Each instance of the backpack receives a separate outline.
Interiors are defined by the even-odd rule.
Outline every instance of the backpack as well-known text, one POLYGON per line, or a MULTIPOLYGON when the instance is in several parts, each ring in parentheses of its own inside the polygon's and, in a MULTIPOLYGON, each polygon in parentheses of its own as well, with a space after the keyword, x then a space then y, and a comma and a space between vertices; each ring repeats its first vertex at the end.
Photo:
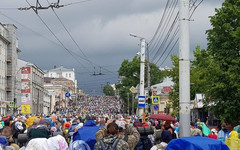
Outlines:
POLYGON ((135 150, 150 150, 151 149, 153 145, 150 139, 145 135, 146 136, 141 136, 140 139, 135 148, 135 150))
POLYGON ((103 141, 104 140, 100 140, 101 150, 115 150, 116 147, 120 139, 118 137, 114 142, 112 146, 108 147, 106 145, 103 141))

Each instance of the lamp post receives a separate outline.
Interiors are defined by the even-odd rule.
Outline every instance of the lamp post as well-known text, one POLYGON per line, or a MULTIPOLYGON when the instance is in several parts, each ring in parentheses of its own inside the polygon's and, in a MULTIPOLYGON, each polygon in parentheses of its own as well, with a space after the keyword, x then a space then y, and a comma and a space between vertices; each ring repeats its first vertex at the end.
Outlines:
POLYGON ((138 105, 139 108, 138 109, 139 112, 138 113, 140 117, 141 117, 144 111, 145 105, 145 101, 144 84, 144 80, 145 64, 145 56, 146 42, 145 38, 143 38, 133 34, 130 34, 130 36, 137 38, 141 39, 140 40, 141 47, 140 58, 140 87, 139 87, 140 89, 138 105))

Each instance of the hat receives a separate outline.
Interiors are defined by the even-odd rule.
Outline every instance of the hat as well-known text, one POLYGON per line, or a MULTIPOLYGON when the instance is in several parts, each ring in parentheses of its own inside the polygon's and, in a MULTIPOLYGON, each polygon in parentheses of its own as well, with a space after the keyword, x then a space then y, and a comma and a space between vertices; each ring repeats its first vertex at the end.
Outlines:
POLYGON ((70 123, 66 123, 65 126, 65 128, 70 128, 71 124, 70 126, 70 123))
POLYGON ((127 129, 125 127, 125 125, 124 121, 119 121, 118 119, 115 123, 117 124, 119 128, 127 129))
POLYGON ((216 135, 217 131, 214 127, 212 130, 211 128, 211 132, 215 133, 216 135))

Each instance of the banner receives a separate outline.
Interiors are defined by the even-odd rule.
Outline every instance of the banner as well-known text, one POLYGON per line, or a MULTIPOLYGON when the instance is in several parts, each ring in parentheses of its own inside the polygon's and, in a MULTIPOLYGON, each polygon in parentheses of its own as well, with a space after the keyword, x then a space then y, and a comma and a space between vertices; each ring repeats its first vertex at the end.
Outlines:
POLYGON ((22 93, 21 100, 21 104, 31 104, 30 93, 22 93))
POLYGON ((24 114, 31 114, 31 109, 30 105, 21 105, 21 113, 24 114))
POLYGON ((24 82, 29 82, 31 80, 31 76, 29 75, 31 75, 31 71, 30 67, 24 67, 21 69, 21 73, 22 77, 21 75, 21 81, 24 82))
POLYGON ((30 93, 30 82, 22 82, 21 85, 21 93, 30 93))

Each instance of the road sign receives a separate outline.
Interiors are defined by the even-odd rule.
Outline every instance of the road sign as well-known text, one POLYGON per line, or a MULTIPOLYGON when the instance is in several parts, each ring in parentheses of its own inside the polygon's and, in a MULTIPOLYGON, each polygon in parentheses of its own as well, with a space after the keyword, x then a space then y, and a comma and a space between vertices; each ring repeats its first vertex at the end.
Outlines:
POLYGON ((130 89, 131 92, 134 93, 135 89, 136 88, 132 86, 130 89))
POLYGON ((65 97, 70 97, 72 95, 68 92, 66 92, 65 97))
POLYGON ((152 104, 160 104, 160 96, 152 96, 152 104))
POLYGON ((145 105, 145 96, 138 96, 138 107, 143 107, 144 109, 145 105))
POLYGON ((155 105, 154 108, 154 110, 158 110, 159 106, 158 108, 158 105, 155 105))
POLYGON ((8 102, 9 107, 14 107, 14 101, 9 101, 9 104, 8 102))

